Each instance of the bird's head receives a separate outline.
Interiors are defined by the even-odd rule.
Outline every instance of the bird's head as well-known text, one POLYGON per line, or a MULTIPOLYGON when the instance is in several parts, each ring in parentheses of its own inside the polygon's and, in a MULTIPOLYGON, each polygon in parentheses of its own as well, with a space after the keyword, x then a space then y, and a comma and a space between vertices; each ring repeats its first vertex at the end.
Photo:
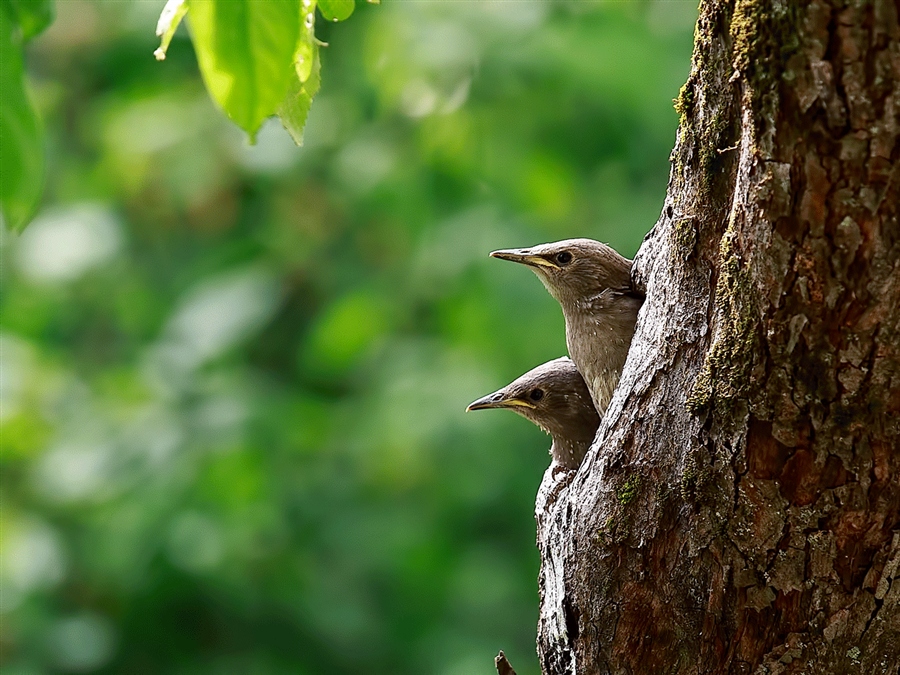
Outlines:
POLYGON ((467 411, 494 408, 503 408, 512 410, 533 422, 556 439, 560 438, 589 443, 593 438, 600 421, 586 384, 569 357, 561 357, 532 369, 508 385, 493 393, 476 400, 467 407, 467 411))
POLYGON ((530 248, 497 250, 490 253, 491 257, 525 264, 531 267, 554 298, 558 300, 564 307, 576 304, 580 299, 592 296, 608 288, 624 291, 631 289, 630 271, 632 263, 606 244, 590 239, 579 238, 538 245, 530 248))

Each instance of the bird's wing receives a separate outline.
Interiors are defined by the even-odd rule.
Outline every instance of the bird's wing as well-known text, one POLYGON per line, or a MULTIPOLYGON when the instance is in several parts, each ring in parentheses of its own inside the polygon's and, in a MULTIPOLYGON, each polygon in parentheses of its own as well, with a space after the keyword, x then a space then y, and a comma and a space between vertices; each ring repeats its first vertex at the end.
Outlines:
POLYGON ((640 300, 642 301, 644 296, 633 289, 629 288, 606 288, 594 295, 590 296, 585 304, 589 307, 591 311, 602 311, 607 310, 617 303, 621 302, 624 298, 640 300))

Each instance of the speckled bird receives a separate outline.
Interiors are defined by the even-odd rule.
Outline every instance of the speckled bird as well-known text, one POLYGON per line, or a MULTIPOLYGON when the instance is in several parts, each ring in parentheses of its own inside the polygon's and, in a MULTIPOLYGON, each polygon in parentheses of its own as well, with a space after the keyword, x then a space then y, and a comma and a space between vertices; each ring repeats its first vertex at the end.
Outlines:
POLYGON ((571 358, 586 382, 597 411, 601 416, 605 413, 620 376, 633 336, 638 311, 643 301, 643 295, 634 289, 630 276, 632 262, 601 242, 583 239, 572 239, 525 248, 493 251, 490 256, 529 265, 550 293, 560 304, 565 318, 567 347, 571 358))
POLYGON ((552 439, 550 454, 557 463, 569 469, 578 468, 593 440, 600 421, 585 383, 572 361, 567 357, 561 357, 532 369, 500 390, 476 400, 467 407, 467 411, 494 408, 503 408, 511 410, 530 420, 550 435, 552 439))

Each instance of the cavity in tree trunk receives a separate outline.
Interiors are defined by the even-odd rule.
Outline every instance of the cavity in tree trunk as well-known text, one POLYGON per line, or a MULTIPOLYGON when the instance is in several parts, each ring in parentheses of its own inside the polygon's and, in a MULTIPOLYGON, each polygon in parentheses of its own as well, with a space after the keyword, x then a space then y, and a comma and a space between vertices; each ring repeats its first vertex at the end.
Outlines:
POLYGON ((681 117, 664 211, 637 255, 634 274, 647 295, 621 382, 590 453, 575 476, 548 470, 537 503, 542 599, 537 648, 544 673, 897 673, 900 666, 900 129, 900 3, 893 1, 708 0, 701 4, 691 75, 675 103, 681 117))

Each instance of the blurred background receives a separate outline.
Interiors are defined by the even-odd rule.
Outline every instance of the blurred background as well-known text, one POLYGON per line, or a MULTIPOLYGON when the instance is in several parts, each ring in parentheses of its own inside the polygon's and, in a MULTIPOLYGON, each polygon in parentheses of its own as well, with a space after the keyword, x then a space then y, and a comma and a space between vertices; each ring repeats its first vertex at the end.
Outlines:
POLYGON ((183 26, 162 64, 153 60, 154 28, 163 0, 126 2, 61 0, 54 25, 30 44, 27 60, 32 93, 45 125, 49 171, 43 207, 22 236, 2 235, 1 419, 0 667, 5 675, 48 673, 493 673, 493 656, 503 648, 521 675, 539 673, 533 647, 539 602, 532 502, 548 460, 549 437, 507 412, 463 413, 466 404, 566 350, 560 310, 529 270, 487 258, 489 250, 577 236, 597 237, 631 257, 662 207, 677 122, 671 101, 688 74, 696 7, 694 2, 389 2, 359 6, 347 23, 316 26, 323 49, 323 88, 313 105, 303 149, 296 148, 276 120, 265 125, 255 147, 210 103, 183 26))

